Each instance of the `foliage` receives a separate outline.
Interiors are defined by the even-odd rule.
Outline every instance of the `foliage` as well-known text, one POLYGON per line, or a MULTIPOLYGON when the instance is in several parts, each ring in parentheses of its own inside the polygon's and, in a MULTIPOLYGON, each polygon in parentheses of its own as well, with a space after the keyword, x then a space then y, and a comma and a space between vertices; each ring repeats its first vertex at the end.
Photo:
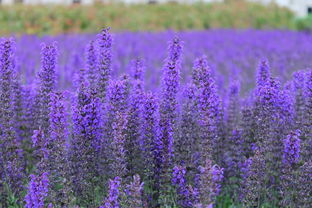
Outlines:
MULTIPOLYGON (((155 31, 172 29, 173 30, 184 30, 195 29, 199 30, 213 28, 253 28, 262 29, 277 28, 284 29, 288 28, 292 29, 297 28, 293 21, 294 15, 290 11, 273 4, 266 6, 255 3, 246 2, 242 0, 236 0, 222 3, 196 3, 192 5, 186 4, 176 4, 172 3, 162 4, 136 4, 130 5, 118 3, 106 4, 99 4, 87 6, 74 5, 70 6, 59 6, 55 5, 23 6, 19 5, 11 6, 0 6, 0 33, 3 34, 46 34, 75 33, 79 32, 90 33, 100 30, 102 27, 111 26, 116 31, 123 31, 127 30, 134 31, 155 31)), ((300 30, 303 23, 299 23, 300 30)))

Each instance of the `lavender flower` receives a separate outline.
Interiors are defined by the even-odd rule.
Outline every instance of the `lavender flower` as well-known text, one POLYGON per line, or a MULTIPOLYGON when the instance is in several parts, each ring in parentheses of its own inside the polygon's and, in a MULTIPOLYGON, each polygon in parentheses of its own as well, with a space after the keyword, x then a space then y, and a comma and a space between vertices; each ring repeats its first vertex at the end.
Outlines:
POLYGON ((14 113, 14 123, 17 140, 20 142, 22 142, 23 138, 22 137, 23 126, 22 125, 23 113, 23 109, 22 100, 23 102, 22 93, 22 87, 20 83, 18 75, 15 72, 12 77, 12 95, 13 93, 12 100, 12 105, 13 105, 12 109, 14 113))
POLYGON ((143 60, 139 58, 138 58, 134 60, 132 60, 131 65, 131 70, 133 79, 138 80, 142 82, 144 78, 145 66, 143 60))
POLYGON ((128 87, 128 80, 118 80, 116 81, 111 81, 109 86, 108 87, 108 104, 107 108, 108 116, 107 120, 113 119, 113 115, 114 116, 116 111, 123 113, 125 113, 128 107, 128 98, 129 94, 128 87))
POLYGON ((300 154, 300 131, 298 130, 296 131, 292 131, 284 140, 284 149, 283 160, 284 164, 292 166, 292 165, 297 163, 299 162, 300 154))
POLYGON ((121 178, 126 176, 127 170, 126 156, 125 147, 125 132, 127 123, 127 119, 125 115, 121 114, 117 114, 116 116, 116 120, 112 123, 112 140, 110 144, 110 154, 109 165, 110 167, 111 175, 115 177, 117 176, 121 177, 121 178))
POLYGON ((201 57, 195 60, 193 67, 192 74, 192 82, 199 88, 201 87, 204 80, 205 73, 202 72, 209 70, 209 74, 211 77, 211 72, 209 68, 208 70, 208 63, 206 55, 201 57))
POLYGON ((128 114, 127 131, 125 144, 127 151, 127 163, 130 176, 131 175, 138 174, 142 168, 143 162, 141 151, 143 147, 141 132, 141 110, 143 102, 143 97, 142 82, 139 80, 135 80, 133 88, 130 94, 129 109, 127 113, 128 114))
POLYGON ((168 56, 165 64, 163 70, 162 82, 162 86, 160 110, 160 131, 162 142, 163 147, 162 151, 163 159, 163 179, 161 183, 164 197, 168 196, 168 191, 169 191, 167 187, 170 182, 170 170, 171 168, 174 150, 173 148, 174 142, 176 124, 177 110, 177 96, 179 85, 181 63, 181 59, 182 47, 181 42, 178 38, 174 38, 172 42, 170 42, 168 50, 168 56))
POLYGON ((57 51, 56 42, 51 45, 47 45, 43 44, 41 54, 41 69, 38 75, 38 82, 39 88, 37 93, 38 99, 37 97, 38 113, 37 124, 36 128, 42 127, 41 128, 47 135, 50 126, 49 121, 50 110, 49 106, 51 101, 51 96, 50 98, 51 93, 55 90, 56 86, 56 73, 57 55, 57 51))
POLYGON ((196 100, 197 96, 197 90, 195 85, 191 84, 186 87, 183 94, 184 102, 182 108, 181 119, 179 125, 179 135, 175 141, 175 158, 178 164, 182 162, 185 163, 186 167, 191 170, 190 174, 192 173, 194 177, 194 170, 199 166, 196 160, 196 155, 199 151, 200 146, 198 137, 199 139, 198 131, 199 133, 198 116, 199 118, 198 112, 198 108, 196 100))
POLYGON ((240 105, 239 90, 240 86, 238 82, 239 81, 234 81, 230 84, 229 89, 229 102, 227 108, 227 122, 228 132, 230 135, 232 131, 238 127, 238 125, 240 117, 239 112, 240 114, 240 105))
POLYGON ((221 168, 217 165, 212 165, 212 163, 210 160, 206 160, 205 165, 199 167, 200 174, 199 185, 199 189, 200 203, 202 207, 210 207, 214 206, 217 197, 221 190, 221 183, 223 179, 223 168, 221 168))
MULTIPOLYGON (((105 120, 105 127, 104 135, 102 140, 101 151, 102 158, 106 158, 102 162, 101 166, 101 170, 105 172, 114 172, 112 168, 116 166, 111 162, 117 162, 110 156, 115 150, 117 155, 119 150, 120 150, 122 154, 122 160, 123 166, 119 168, 123 168, 122 172, 125 173, 126 169, 124 169, 126 164, 126 155, 125 144, 127 125, 127 119, 128 119, 126 114, 128 109, 128 97, 129 95, 128 80, 119 80, 115 81, 111 81, 108 88, 107 101, 107 105, 105 110, 107 113, 105 120), (121 145, 123 149, 118 149, 121 145), (111 167, 108 171, 107 167, 111 167)), ((117 176, 116 174, 112 177, 117 176)))
POLYGON ((98 70, 97 61, 96 46, 94 41, 89 41, 91 42, 87 45, 86 52, 86 65, 87 79, 89 84, 91 88, 95 88, 97 83, 97 74, 98 70))
POLYGON ((176 186, 177 194, 177 202, 179 207, 184 208, 190 208, 194 206, 194 196, 191 194, 193 193, 191 187, 187 185, 186 178, 186 170, 184 166, 176 166, 173 168, 173 172, 172 183, 176 186))
POLYGON ((44 130, 38 129, 40 130, 34 130, 32 137, 32 139, 33 147, 35 148, 34 153, 35 158, 37 163, 36 168, 37 166, 37 172, 39 175, 50 170, 49 163, 49 154, 50 152, 48 146, 48 141, 43 131, 44 130))
POLYGON ((309 161, 305 162, 298 170, 298 177, 296 184, 296 188, 297 194, 296 201, 295 205, 301 207, 307 207, 311 206, 312 202, 311 196, 312 194, 312 185, 311 181, 312 173, 312 163, 310 159, 309 161))
POLYGON ((100 98, 102 102, 103 102, 106 97, 106 93, 109 79, 110 79, 111 73, 112 51, 111 53, 112 47, 112 37, 110 33, 109 32, 110 28, 106 28, 102 30, 102 32, 97 36, 98 52, 98 67, 97 71, 99 72, 98 79, 98 88, 97 90, 100 98))
POLYGON ((21 101, 22 107, 21 118, 20 127, 21 135, 19 135, 23 138, 24 144, 28 149, 30 144, 29 138, 31 138, 32 134, 35 129, 34 128, 34 113, 33 115, 35 103, 34 105, 35 95, 34 90, 32 90, 30 86, 22 86, 21 93, 21 97, 22 97, 21 101))
POLYGON ((263 157, 263 155, 261 155, 260 151, 256 151, 254 156, 250 159, 247 160, 246 169, 243 176, 244 181, 242 187, 242 201, 243 207, 255 207, 260 206, 263 202, 264 197, 266 193, 265 190, 266 190, 265 179, 265 167, 266 169, 265 161, 263 157))
POLYGON ((252 108, 253 107, 247 106, 243 108, 241 114, 242 114, 242 118, 240 126, 242 130, 243 146, 243 147, 244 156, 247 158, 251 157, 254 153, 253 150, 254 145, 255 147, 256 140, 255 133, 256 123, 254 120, 254 112, 252 108))
POLYGON ((230 136, 225 140, 226 146, 225 144, 224 155, 224 165, 225 169, 224 174, 225 182, 228 187, 227 193, 229 193, 229 195, 233 196, 234 199, 237 199, 238 194, 239 190, 238 190, 241 184, 241 168, 245 157, 244 155, 244 151, 243 147, 244 141, 242 137, 242 131, 238 130, 234 130, 230 136))
POLYGON ((144 94, 144 101, 142 109, 142 134, 141 132, 142 137, 144 162, 145 171, 145 175, 149 182, 148 184, 151 188, 153 192, 151 194, 151 200, 149 200, 149 206, 154 207, 158 202, 159 197, 160 181, 160 176, 162 168, 162 142, 159 136, 158 132, 159 128, 158 123, 159 119, 158 118, 158 102, 155 94, 149 92, 144 94))
POLYGON ((102 208, 120 208, 120 194, 121 178, 119 177, 115 177, 114 180, 110 180, 109 182, 109 186, 108 195, 106 199, 104 201, 104 205, 99 207, 102 208))
POLYGON ((49 187, 49 183, 48 174, 49 173, 45 172, 38 176, 34 175, 30 175, 31 179, 31 180, 28 187, 28 192, 26 196, 25 195, 26 208, 44 208, 45 206, 45 201, 48 194, 49 187))
POLYGON ((16 114, 14 107, 16 103, 15 99, 17 95, 14 89, 14 85, 17 80, 14 80, 15 68, 14 41, 10 39, 3 39, 0 44, 0 112, 0 124, 1 128, 0 133, 1 140, 0 141, 0 149, 2 156, 4 171, 4 176, 3 180, 9 185, 9 187, 14 194, 19 195, 23 188, 22 185, 23 171, 23 154, 21 149, 21 145, 16 136, 15 128, 16 124, 15 122, 16 114))
POLYGON ((162 71, 157 70, 164 55, 162 42, 172 33, 150 34, 137 34, 121 33, 116 35, 116 44, 112 52, 112 36, 106 28, 93 41, 91 36, 63 36, 55 37, 61 44, 60 62, 56 65, 58 56, 55 44, 42 46, 41 66, 37 79, 32 78, 40 61, 36 50, 42 41, 49 41, 52 37, 19 37, 17 51, 12 39, 0 39, 0 207, 23 207, 25 175, 34 172, 26 199, 29 206, 38 207, 99 207, 98 194, 109 193, 102 207, 226 207, 231 199, 232 206, 255 207, 311 207, 311 170, 312 138, 311 103, 312 69, 297 71, 289 81, 289 74, 296 69, 301 69, 311 64, 312 47, 307 47, 311 41, 309 35, 304 33, 251 31, 239 33, 224 31, 208 31, 180 33, 187 42, 185 46, 185 67, 181 67, 182 43, 176 38, 170 42, 167 56, 162 71), (251 89, 254 61, 260 54, 264 54, 271 60, 272 72, 266 59, 260 61, 257 71, 255 89, 251 89), (193 57, 204 52, 208 55, 196 59, 190 76, 190 66, 193 57), (35 186, 46 186, 42 195, 35 186), (56 68, 60 68, 58 77, 56 77, 56 68), (272 74, 277 74, 279 78, 273 78, 272 74), (123 71, 131 75, 119 74, 123 71), (153 92, 145 92, 145 87, 153 92), (243 101, 239 95, 246 96, 243 101), (111 77, 119 77, 116 81, 111 77))
POLYGON ((221 120, 220 113, 220 101, 216 91, 215 81, 212 77, 211 71, 207 64, 205 57, 201 57, 195 61, 194 69, 198 70, 199 77, 198 79, 199 93, 198 98, 198 103, 200 118, 199 116, 200 134, 200 156, 201 164, 205 163, 208 159, 211 160, 213 154, 216 159, 220 158, 220 152, 218 147, 220 138, 218 132, 218 128, 221 120))
POLYGON ((97 145, 102 137, 99 133, 100 115, 99 110, 101 110, 99 103, 99 100, 95 97, 96 93, 92 90, 86 89, 83 84, 78 92, 77 99, 73 111, 73 137, 71 141, 69 153, 72 173, 71 172, 72 177, 71 180, 73 185, 73 189, 76 195, 80 197, 85 202, 83 203, 88 203, 93 200, 93 193, 97 170, 96 171, 97 151, 97 145))
POLYGON ((133 181, 128 185, 126 190, 127 198, 126 203, 127 201, 127 207, 143 208, 144 207, 142 197, 143 191, 143 187, 144 183, 142 181, 141 183, 140 176, 138 175, 134 175, 133 177, 133 181))
MULTIPOLYGON (((279 171, 281 164, 282 160, 283 148, 283 138, 286 134, 285 121, 287 120, 284 116, 284 105, 282 101, 282 95, 279 82, 272 78, 259 88, 254 115, 256 119, 256 125, 255 134, 257 141, 256 145, 264 156, 265 162, 267 167, 265 172, 268 185, 276 188, 269 189, 272 191, 278 187, 277 180, 279 175, 279 171)), ((273 194, 267 194, 273 197, 273 194)))
POLYGON ((294 80, 295 98, 295 116, 296 128, 299 128, 303 126, 304 116, 304 105, 305 101, 304 94, 305 76, 305 72, 303 71, 298 71, 300 72, 296 72, 293 74, 294 80))
POLYGON ((14 54, 13 47, 14 49, 14 44, 13 40, 3 40, 0 44, 0 80, 1 78, 0 87, 0 102, 1 106, 0 111, 0 121, 1 127, 0 135, 2 135, 3 139, 1 142, 1 147, 3 152, 5 161, 9 160, 9 152, 4 148, 16 148, 16 140, 14 131, 13 126, 14 126, 13 122, 14 122, 13 118, 14 114, 12 106, 14 97, 13 86, 13 77, 15 72, 14 63, 14 54))
POLYGON ((62 93, 54 93, 51 95, 50 122, 50 138, 48 139, 49 155, 50 179, 52 196, 51 198, 55 201, 62 201, 65 205, 69 201, 67 197, 69 190, 68 184, 69 178, 69 169, 67 161, 68 160, 67 153, 67 138, 68 134, 67 129, 67 124, 64 101, 64 97, 62 93), (57 186, 62 185, 61 189, 57 186))
POLYGON ((312 70, 310 70, 307 74, 305 88, 305 93, 304 95, 306 99, 305 100, 305 108, 304 112, 305 117, 303 135, 303 143, 302 147, 303 151, 303 158, 307 161, 312 153, 312 106, 312 70))
POLYGON ((271 76, 270 73, 270 69, 269 64, 267 59, 262 59, 259 64, 257 74, 257 87, 260 88, 265 85, 268 80, 269 80, 271 76))

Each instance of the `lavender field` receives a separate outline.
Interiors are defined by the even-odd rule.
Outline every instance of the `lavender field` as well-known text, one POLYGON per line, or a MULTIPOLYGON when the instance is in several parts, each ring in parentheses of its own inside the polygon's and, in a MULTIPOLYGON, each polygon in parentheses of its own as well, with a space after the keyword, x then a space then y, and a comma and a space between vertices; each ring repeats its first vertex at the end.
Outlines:
POLYGON ((254 30, 221 30, 176 32, 127 32, 111 34, 108 28, 95 35, 23 36, 15 38, 2 38, 0 47, 0 208, 85 208, 210 208, 217 207, 272 208, 276 207, 299 208, 312 208, 312 70, 312 37, 310 33, 273 30, 262 31, 254 30))

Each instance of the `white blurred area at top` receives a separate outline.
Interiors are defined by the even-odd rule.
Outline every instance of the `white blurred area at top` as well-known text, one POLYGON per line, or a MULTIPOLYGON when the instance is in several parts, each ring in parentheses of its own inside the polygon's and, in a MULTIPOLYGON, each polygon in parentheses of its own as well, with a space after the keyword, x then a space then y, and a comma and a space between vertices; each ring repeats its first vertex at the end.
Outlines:
MULTIPOLYGON (((205 3, 214 2, 225 2, 230 0, 0 0, 0 4, 12 4, 16 3, 31 4, 63 4, 67 5, 74 4, 83 4, 87 5, 89 4, 93 4, 97 2, 110 3, 130 3, 128 4, 135 3, 160 3, 173 2, 190 4, 198 2, 207 2, 205 3)), ((256 2, 264 4, 276 3, 277 5, 289 8, 291 10, 298 16, 305 16, 309 13, 312 13, 312 0, 248 0, 246 1, 256 2)), ((230 1, 236 1, 232 0, 230 1)))

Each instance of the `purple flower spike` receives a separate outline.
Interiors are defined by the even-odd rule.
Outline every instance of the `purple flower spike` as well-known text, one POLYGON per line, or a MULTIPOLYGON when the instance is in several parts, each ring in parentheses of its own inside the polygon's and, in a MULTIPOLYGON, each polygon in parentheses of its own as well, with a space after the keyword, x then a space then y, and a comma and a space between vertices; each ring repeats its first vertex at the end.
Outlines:
MULTIPOLYGON (((16 99, 18 95, 16 89, 16 84, 19 85, 17 78, 16 80, 15 63, 15 42, 11 39, 2 39, 0 45, 0 128, 0 150, 3 163, 2 170, 0 170, 0 174, 3 178, 3 182, 7 184, 13 193, 18 196, 23 188, 22 184, 22 180, 24 172, 23 162, 23 153, 20 142, 17 138, 16 127, 18 120, 15 120, 18 112, 16 99)), ((1 191, 0 195, 5 193, 1 191)))
POLYGON ((68 148, 67 139, 68 139, 66 112, 64 101, 64 97, 63 93, 58 92, 51 95, 50 114, 50 138, 48 139, 49 155, 50 179, 52 195, 53 201, 61 201, 64 203, 68 203, 67 193, 69 188, 68 186, 69 176, 68 174, 69 172, 67 152, 68 148), (58 187, 62 183, 62 190, 58 187))
POLYGON ((104 28, 101 33, 97 35, 98 53, 98 68, 97 70, 99 74, 98 76, 98 80, 97 84, 98 86, 97 91, 100 98, 102 102, 104 101, 106 97, 106 93, 108 85, 109 80, 111 75, 112 55, 112 37, 110 33, 109 32, 110 28, 104 28))
POLYGON ((77 196, 81 197, 85 204, 93 200, 93 195, 95 179, 97 172, 96 166, 98 146, 100 143, 101 135, 99 132, 99 127, 101 118, 100 113, 101 108, 98 99, 94 90, 86 88, 82 85, 78 92, 75 103, 73 107, 73 136, 69 148, 69 154, 72 178, 73 191, 77 196))
POLYGON ((50 175, 46 172, 45 172, 38 176, 34 175, 30 175, 31 180, 28 186, 28 192, 26 196, 25 195, 26 208, 44 208, 45 206, 45 200, 48 194, 49 182, 48 175, 50 175))
POLYGON ((190 208, 194 207, 194 200, 193 191, 192 187, 188 186, 186 182, 186 170, 184 166, 175 166, 173 169, 173 173, 172 182, 176 187, 177 192, 178 196, 178 203, 179 207, 184 208, 190 208))
POLYGON ((121 178, 119 177, 115 177, 114 180, 110 180, 109 183, 108 195, 106 199, 104 201, 104 205, 99 207, 102 208, 120 208, 120 194, 121 178))
POLYGON ((284 140, 284 148, 283 161, 285 165, 288 165, 293 166, 291 165, 296 164, 299 162, 300 154, 300 131, 298 130, 296 131, 292 131, 284 140))
POLYGON ((269 81, 270 77, 271 77, 270 73, 270 69, 269 64, 267 59, 262 59, 259 64, 257 74, 257 87, 260 88, 265 85, 266 82, 269 81))
POLYGON ((42 44, 41 59, 41 69, 38 75, 38 86, 39 88, 37 94, 38 104, 37 102, 38 112, 38 117, 36 129, 37 128, 41 127, 45 134, 48 134, 49 126, 50 126, 49 121, 50 110, 49 106, 51 101, 51 93, 55 90, 56 86, 56 68, 58 51, 55 43, 51 45, 42 44))
POLYGON ((89 41, 91 42, 87 45, 86 52, 86 67, 87 79, 89 84, 91 88, 95 88, 97 83, 97 79, 98 69, 97 62, 96 45, 94 41, 89 41))
POLYGON ((181 65, 181 60, 182 46, 181 42, 178 38, 174 38, 169 45, 168 52, 168 56, 165 64, 163 69, 162 84, 162 92, 161 96, 162 98, 160 108, 160 127, 161 135, 163 146, 163 152, 162 150, 164 162, 163 169, 165 175, 164 181, 168 180, 171 165, 173 156, 173 148, 175 132, 177 112, 177 96, 179 85, 181 65))
POLYGON ((138 80, 143 81, 144 77, 145 67, 143 60, 139 58, 136 59, 131 62, 131 67, 132 77, 136 80, 138 80))
POLYGON ((220 155, 220 151, 218 147, 219 134, 222 129, 220 129, 221 117, 220 99, 217 93, 216 85, 211 73, 211 70, 207 64, 207 60, 205 60, 205 56, 201 58, 196 60, 194 66, 194 70, 198 70, 197 81, 195 79, 194 81, 198 82, 199 94, 197 99, 199 109, 200 141, 200 156, 201 164, 204 164, 207 159, 211 160, 213 154, 217 160, 220 155))
POLYGON ((212 165, 212 163, 210 160, 206 160, 205 165, 199 167, 200 175, 199 186, 199 190, 200 202, 201 206, 206 207, 211 206, 212 208, 216 201, 216 198, 219 194, 221 190, 221 183, 223 179, 223 168, 221 168, 217 165, 212 165))
POLYGON ((304 117, 305 119, 303 123, 304 123, 303 134, 303 156, 306 161, 308 161, 311 156, 312 152, 312 70, 310 70, 306 75, 306 81, 304 93, 305 100, 304 117))
POLYGON ((141 180, 139 175, 134 175, 133 177, 133 181, 128 185, 127 186, 126 192, 127 196, 127 207, 142 208, 144 207, 142 199, 143 187, 144 184, 141 180))

